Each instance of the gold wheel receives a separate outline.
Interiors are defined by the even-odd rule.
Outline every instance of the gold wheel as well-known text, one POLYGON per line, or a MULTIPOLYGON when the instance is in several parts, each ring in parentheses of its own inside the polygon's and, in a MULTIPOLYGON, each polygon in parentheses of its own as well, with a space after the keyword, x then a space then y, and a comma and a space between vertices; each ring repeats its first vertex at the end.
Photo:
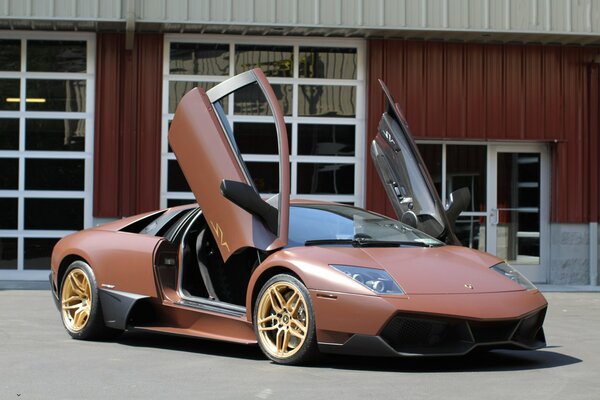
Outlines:
POLYGON ((61 300, 61 306, 64 324, 69 331, 74 332, 79 332, 84 329, 89 320, 92 306, 91 285, 86 273, 81 268, 73 268, 65 278, 62 289, 61 300))
POLYGON ((298 288, 290 282, 280 281, 274 283, 264 291, 259 301, 256 321, 259 338, 266 351, 275 357, 284 359, 291 357, 301 349, 306 339, 310 322, 305 298, 298 288))

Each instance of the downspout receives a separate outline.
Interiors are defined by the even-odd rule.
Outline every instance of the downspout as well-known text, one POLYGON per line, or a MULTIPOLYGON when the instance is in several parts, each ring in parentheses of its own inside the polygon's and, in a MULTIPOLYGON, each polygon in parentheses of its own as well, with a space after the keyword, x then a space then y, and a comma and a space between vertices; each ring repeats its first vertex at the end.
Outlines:
POLYGON ((589 250, 590 268, 589 273, 591 286, 596 286, 599 284, 598 279, 598 222, 590 222, 589 227, 589 250))
POLYGON ((135 0, 126 0, 126 8, 127 12, 126 19, 126 25, 125 29, 126 33, 126 39, 125 46, 126 50, 132 50, 134 45, 135 21, 135 0))

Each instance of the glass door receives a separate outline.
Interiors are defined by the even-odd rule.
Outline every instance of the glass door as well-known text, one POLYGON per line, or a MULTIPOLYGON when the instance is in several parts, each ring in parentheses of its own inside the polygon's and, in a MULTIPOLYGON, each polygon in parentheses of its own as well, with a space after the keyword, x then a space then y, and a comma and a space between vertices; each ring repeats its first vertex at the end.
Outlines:
POLYGON ((543 145, 520 145, 516 146, 490 145, 488 149, 488 169, 487 204, 488 214, 486 230, 487 251, 505 260, 518 269, 534 282, 547 282, 547 277, 548 243, 549 166, 547 148, 543 145))

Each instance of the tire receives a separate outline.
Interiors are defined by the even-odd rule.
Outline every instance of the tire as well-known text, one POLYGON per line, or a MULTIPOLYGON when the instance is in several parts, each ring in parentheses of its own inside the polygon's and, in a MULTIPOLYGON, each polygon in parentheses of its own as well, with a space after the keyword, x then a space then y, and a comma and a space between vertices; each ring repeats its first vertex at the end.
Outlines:
POLYGON ((286 274, 279 274, 269 279, 264 285, 259 293, 255 304, 253 316, 253 324, 258 343, 264 354, 273 361, 279 364, 297 365, 306 363, 314 359, 318 353, 316 335, 314 313, 308 290, 297 278, 286 274))
POLYGON ((69 335, 75 339, 83 340, 104 339, 113 338, 119 335, 122 331, 106 327, 104 323, 96 280, 93 272, 90 266, 86 263, 82 261, 74 261, 67 269, 62 280, 60 290, 60 297, 61 317, 63 324, 69 335))

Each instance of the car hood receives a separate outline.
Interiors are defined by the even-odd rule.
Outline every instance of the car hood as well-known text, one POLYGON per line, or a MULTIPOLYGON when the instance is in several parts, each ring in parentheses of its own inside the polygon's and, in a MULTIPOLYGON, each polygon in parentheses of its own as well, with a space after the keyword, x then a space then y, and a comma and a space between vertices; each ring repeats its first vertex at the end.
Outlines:
POLYGON ((443 246, 431 248, 361 248, 374 262, 391 275, 407 294, 454 294, 499 292, 523 290, 522 287, 488 268, 502 261, 488 254, 471 249, 457 246, 443 246))
MULTIPOLYGON (((432 248, 411 247, 373 248, 364 247, 360 248, 341 246, 315 246, 287 248, 285 253, 297 263, 301 262, 307 264, 322 265, 324 260, 331 265, 346 265, 382 269, 386 270, 408 295, 435 294, 462 294, 507 292, 524 290, 521 286, 489 268, 503 261, 496 257, 479 251, 463 247, 446 245, 432 248)), ((345 279, 333 268, 325 270, 312 268, 307 271, 315 271, 317 281, 345 279), (327 280, 321 280, 326 276, 327 280)), ((332 289, 320 284, 311 288, 326 290, 332 289)))

